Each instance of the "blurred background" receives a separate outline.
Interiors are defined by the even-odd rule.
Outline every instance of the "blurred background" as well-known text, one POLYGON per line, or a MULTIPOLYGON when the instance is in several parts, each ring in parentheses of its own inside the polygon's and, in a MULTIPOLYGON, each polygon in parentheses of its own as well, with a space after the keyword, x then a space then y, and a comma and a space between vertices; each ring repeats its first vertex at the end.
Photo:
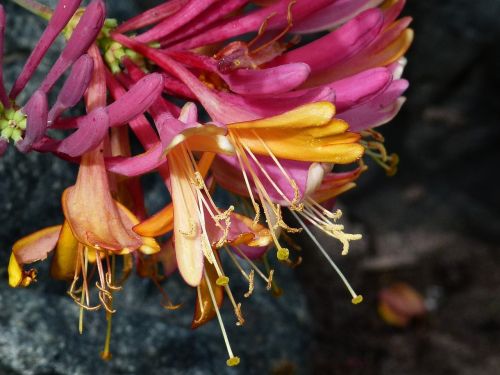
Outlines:
MULTIPOLYGON (((11 149, 0 163, 0 374, 294 374, 465 374, 499 374, 500 361, 500 200, 495 176, 500 164, 500 22, 499 0, 441 0, 409 0, 404 14, 414 16, 415 41, 407 56, 409 62, 404 76, 411 82, 407 102, 396 120, 382 128, 388 150, 400 154, 400 171, 392 178, 374 165, 360 178, 357 188, 343 195, 338 204, 344 210, 346 227, 365 236, 346 257, 334 257, 366 301, 355 307, 336 275, 307 238, 300 238, 304 262, 293 271, 280 266, 275 277, 285 293, 276 299, 261 286, 243 306, 247 322, 243 328, 235 327, 229 307, 223 311, 234 351, 243 359, 238 369, 225 367, 226 352, 216 321, 191 332, 190 326, 194 293, 175 277, 164 285, 174 301, 185 305, 181 310, 167 311, 160 306, 161 298, 154 285, 132 276, 124 291, 116 294, 117 313, 113 319, 112 360, 106 363, 99 358, 106 327, 103 313, 86 314, 84 336, 77 333, 78 309, 65 293, 66 284, 49 280, 47 266, 39 265, 39 283, 25 290, 11 290, 7 284, 7 266, 11 245, 19 238, 40 228, 61 223, 60 193, 74 182, 76 170, 59 160, 40 154, 22 155, 11 149), (411 300, 421 310, 400 309, 411 300)), ((11 85, 45 24, 9 2, 2 0, 8 15, 4 79, 11 85)), ((108 1, 109 16, 122 19, 158 2, 138 1, 108 1)), ((165 201, 163 190, 149 177, 148 205, 153 212, 165 201)), ((247 286, 236 284, 233 291, 241 297, 247 286)), ((331 244, 333 254, 338 244, 331 244)))

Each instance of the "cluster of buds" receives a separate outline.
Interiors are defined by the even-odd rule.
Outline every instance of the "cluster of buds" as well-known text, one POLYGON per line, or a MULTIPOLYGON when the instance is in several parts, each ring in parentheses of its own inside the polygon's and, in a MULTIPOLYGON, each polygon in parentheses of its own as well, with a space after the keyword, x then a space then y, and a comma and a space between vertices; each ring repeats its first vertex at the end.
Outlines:
MULTIPOLYGON (((139 276, 151 279, 159 289, 169 310, 179 307, 169 299, 163 284, 177 270, 188 285, 197 293, 193 329, 217 317, 228 351, 228 366, 239 364, 239 358, 233 354, 219 310, 225 294, 233 307, 238 326, 245 322, 241 303, 233 293, 223 263, 232 264, 249 284, 245 299, 253 293, 256 277, 262 279, 268 290, 278 291, 268 259, 273 253, 280 263, 295 267, 302 260, 283 244, 294 244, 290 236, 304 230, 344 282, 355 305, 362 301, 314 234, 314 229, 338 240, 341 255, 347 255, 351 241, 360 239, 362 235, 347 233, 340 222, 342 211, 332 209, 337 196, 355 186, 355 181, 366 168, 363 157, 371 157, 391 175, 396 171, 397 155, 387 155, 382 135, 373 129, 390 121, 402 106, 408 83, 401 77, 405 63, 404 55, 413 40, 408 17, 399 18, 405 0, 257 0, 170 0, 120 24, 106 17, 104 0, 93 0, 83 9, 80 0, 60 0, 54 11, 32 0, 12 0, 47 19, 48 25, 9 93, 3 87, 1 72, 5 15, 0 5, 0 154, 11 140, 20 152, 45 152, 79 165, 78 180, 61 195, 65 222, 29 235, 14 244, 8 270, 11 287, 25 287, 36 280, 36 271, 24 266, 46 258, 52 253, 51 276, 69 283, 68 295, 80 306, 80 331, 85 311, 105 309, 109 325, 114 312, 112 295, 121 289, 134 267, 139 276), (46 52, 60 33, 68 42, 42 83, 23 106, 15 100, 25 87, 46 52), (159 173, 172 201, 151 217, 146 212, 140 177, 147 173, 159 173), (211 197, 216 188, 225 190, 230 206, 223 206, 211 197), (84 100, 86 113, 75 117, 66 112, 84 100), (140 143, 144 151, 133 155, 131 151, 131 135, 140 143), (301 36, 321 32, 321 36, 308 43, 301 42, 301 36), (60 87, 55 103, 49 106, 47 93, 60 87), (70 72, 62 85, 55 85, 69 68, 70 72), (63 134, 56 139, 47 134, 49 129, 63 134), (335 165, 352 165, 338 172, 335 165), (285 212, 297 225, 286 223, 285 212)), ((102 358, 110 358, 109 329, 102 358)))

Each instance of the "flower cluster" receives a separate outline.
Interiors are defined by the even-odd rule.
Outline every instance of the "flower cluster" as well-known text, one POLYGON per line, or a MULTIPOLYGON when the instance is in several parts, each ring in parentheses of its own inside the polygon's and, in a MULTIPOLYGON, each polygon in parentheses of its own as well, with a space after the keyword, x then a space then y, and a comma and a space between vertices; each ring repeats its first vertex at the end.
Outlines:
MULTIPOLYGON (((69 282, 68 294, 81 307, 80 330, 85 310, 105 309, 109 323, 114 312, 113 297, 133 269, 142 277, 150 278, 165 296, 165 308, 175 309, 161 283, 177 270, 198 295, 192 327, 198 327, 217 316, 228 351, 227 365, 237 365, 240 359, 232 353, 219 310, 225 294, 233 306, 238 326, 245 323, 242 307, 233 293, 223 263, 232 264, 249 284, 245 299, 252 295, 256 276, 263 280, 268 290, 278 291, 267 257, 273 253, 281 263, 294 266, 301 262, 284 244, 293 242, 289 235, 303 231, 308 234, 345 284, 355 304, 362 301, 314 235, 316 229, 340 242, 342 256, 348 253, 350 242, 362 238, 359 234, 347 233, 340 222, 341 210, 329 211, 338 195, 350 189, 366 167, 363 158, 369 155, 391 175, 397 170, 397 155, 387 155, 381 134, 373 129, 391 120, 401 108, 408 83, 401 77, 405 62, 404 55, 413 40, 408 17, 399 18, 405 0, 280 0, 270 1, 226 0, 170 0, 120 24, 106 17, 104 0, 94 0, 80 10, 81 0, 61 0, 53 11, 31 0, 13 1, 48 19, 48 25, 9 93, 3 87, 1 69, 5 15, 0 5, 0 154, 11 140, 20 152, 46 152, 80 165, 77 181, 63 193, 64 223, 33 233, 14 244, 9 265, 9 282, 12 287, 27 286, 36 280, 36 271, 23 267, 52 254, 51 276, 69 282), (23 106, 16 102, 51 44, 61 32, 68 42, 42 83, 23 106), (150 217, 146 212, 140 177, 150 172, 159 173, 171 197, 171 203, 150 217), (234 205, 225 206, 212 198, 215 188, 226 190, 234 205), (86 113, 75 117, 64 113, 84 100, 86 113), (130 134, 142 145, 143 153, 131 154, 130 134), (47 94, 60 86, 56 101, 49 106, 47 94), (55 140, 47 130, 58 130, 63 136, 55 140), (62 85, 55 84, 69 68, 70 72, 62 85), (335 165, 352 165, 338 171, 335 165)), ((109 330, 102 358, 109 357, 109 330)))

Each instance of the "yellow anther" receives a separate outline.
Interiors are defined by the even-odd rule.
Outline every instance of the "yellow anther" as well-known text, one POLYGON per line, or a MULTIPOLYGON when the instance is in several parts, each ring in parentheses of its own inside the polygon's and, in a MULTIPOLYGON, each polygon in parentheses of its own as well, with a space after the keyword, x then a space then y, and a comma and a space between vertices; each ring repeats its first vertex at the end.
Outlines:
POLYGON ((289 250, 286 248, 279 248, 277 254, 277 258, 282 261, 284 261, 288 260, 289 256, 289 250))
POLYGON ((226 362, 227 366, 231 367, 236 366, 240 363, 240 358, 236 356, 229 358, 226 362))
POLYGON ((361 303, 363 300, 363 296, 361 295, 357 295, 356 297, 352 298, 351 302, 356 305, 361 303))
POLYGON ((224 286, 228 285, 229 281, 229 277, 225 276, 221 276, 217 278, 216 283, 219 286, 224 286))

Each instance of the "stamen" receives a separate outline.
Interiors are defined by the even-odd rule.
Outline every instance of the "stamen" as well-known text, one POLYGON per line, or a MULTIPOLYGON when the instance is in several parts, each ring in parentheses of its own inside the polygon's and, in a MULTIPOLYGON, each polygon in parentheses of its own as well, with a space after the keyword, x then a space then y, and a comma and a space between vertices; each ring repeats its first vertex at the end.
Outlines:
POLYGON ((249 275, 247 275, 247 274, 230 250, 226 247, 224 247, 224 248, 235 266, 236 266, 246 280, 249 281, 249 275))
MULTIPOLYGON (((247 255, 237 246, 233 246, 233 247, 248 263, 263 280, 264 280, 269 286, 272 281, 272 275, 274 271, 271 268, 269 277, 266 277, 263 272, 259 269, 255 263, 249 259, 247 255)), ((226 247, 225 250, 226 248, 227 253, 234 257, 231 253, 231 250, 226 247)), ((249 280, 249 277, 247 277, 247 280, 249 280)), ((267 288, 268 290, 271 288, 267 288)))
POLYGON ((221 276, 217 278, 216 283, 217 285, 222 286, 227 286, 229 282, 229 277, 225 276, 221 276))
POLYGON ((296 213, 294 211, 290 211, 295 218, 304 229, 308 235, 318 248, 339 276, 347 288, 350 293, 352 297, 351 303, 356 304, 361 303, 363 299, 362 295, 358 295, 354 290, 344 275, 335 263, 331 258, 323 247, 309 229, 296 213))
POLYGON ((242 314, 241 309, 241 303, 236 303, 235 299, 229 286, 229 278, 223 273, 222 267, 219 263, 220 261, 218 257, 214 257, 215 261, 214 264, 216 271, 219 276, 216 281, 216 284, 220 286, 224 286, 226 292, 233 306, 234 312, 238 321, 237 321, 236 325, 240 326, 244 324, 245 321, 242 314))
POLYGON ((203 273, 205 277, 211 299, 216 312, 217 317, 220 327, 228 353, 229 357, 226 363, 230 367, 238 365, 240 361, 239 357, 235 356, 234 355, 231 348, 225 328, 223 322, 213 291, 211 285, 210 281, 206 272, 203 273))
MULTIPOLYGON (((266 143, 258 134, 254 129, 253 133, 261 143, 266 150, 268 154, 272 159, 285 177, 294 191, 294 197, 291 203, 288 198, 284 198, 290 202, 292 208, 297 211, 301 211, 303 208, 303 204, 299 203, 300 199, 300 192, 297 185, 296 181, 290 177, 288 173, 266 143)), ((278 191, 276 187, 274 188, 278 191)))
POLYGON ((244 295, 245 298, 249 298, 253 292, 254 288, 254 277, 255 273, 254 270, 251 270, 249 276, 249 288, 247 292, 244 295))
POLYGON ((292 17, 292 12, 291 14, 292 7, 296 2, 296 0, 293 0, 289 2, 289 3, 287 11, 287 18, 288 24, 286 28, 270 41, 251 52, 253 54, 254 54, 260 50, 267 48, 269 46, 283 37, 293 26, 292 17))
POLYGON ((250 198, 255 211, 254 225, 260 221, 260 207, 257 203, 254 197, 252 189, 250 186, 248 178, 245 167, 243 164, 238 147, 239 143, 236 139, 232 132, 229 132, 229 134, 236 151, 236 155, 242 172, 247 189, 250 198))

